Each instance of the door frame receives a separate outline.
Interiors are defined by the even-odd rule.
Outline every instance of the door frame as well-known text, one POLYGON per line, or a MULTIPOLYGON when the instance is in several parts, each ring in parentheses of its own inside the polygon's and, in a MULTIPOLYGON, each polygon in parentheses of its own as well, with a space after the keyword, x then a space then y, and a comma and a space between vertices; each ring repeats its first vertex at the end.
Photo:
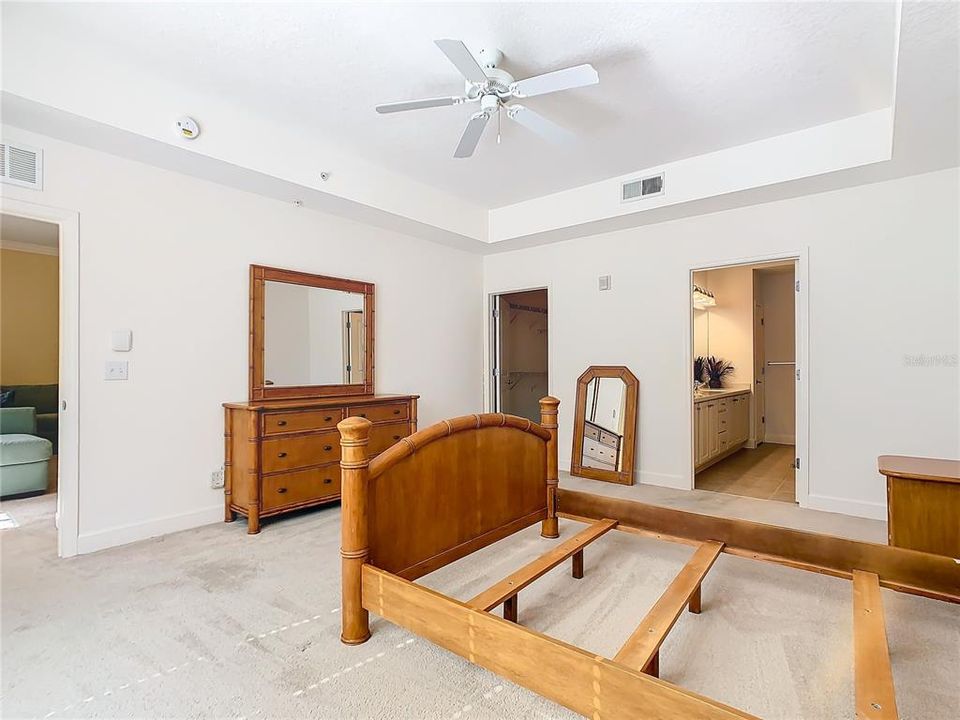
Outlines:
POLYGON ((551 339, 553 335, 553 319, 551 309, 551 288, 549 284, 526 287, 500 289, 493 291, 488 291, 484 309, 487 329, 484 335, 485 348, 484 357, 484 412, 496 412, 496 394, 498 390, 498 383, 494 382, 492 373, 497 361, 496 355, 498 347, 498 343, 496 338, 499 327, 494 314, 498 297, 504 295, 531 291, 544 290, 547 294, 547 356, 548 392, 553 395, 551 383, 553 382, 553 360, 551 352, 551 339))
POLYGON ((80 393, 79 356, 79 214, 75 211, 25 201, 3 196, 0 200, 1 213, 59 225, 59 366, 58 391, 59 395, 58 442, 58 500, 57 505, 58 553, 61 558, 77 555, 79 528, 79 400, 80 393))
POLYGON ((800 459, 800 468, 796 470, 796 501, 800 507, 808 507, 810 491, 809 480, 809 400, 810 396, 809 377, 809 246, 804 246, 798 249, 748 257, 716 258, 688 265, 684 289, 687 306, 687 331, 684 337, 684 385, 690 405, 687 415, 687 476, 690 490, 695 488, 695 424, 693 404, 693 380, 690 368, 693 347, 694 311, 689 295, 695 272, 789 260, 795 261, 795 281, 800 282, 799 291, 795 293, 795 357, 797 376, 795 388, 796 411, 796 457, 800 459))

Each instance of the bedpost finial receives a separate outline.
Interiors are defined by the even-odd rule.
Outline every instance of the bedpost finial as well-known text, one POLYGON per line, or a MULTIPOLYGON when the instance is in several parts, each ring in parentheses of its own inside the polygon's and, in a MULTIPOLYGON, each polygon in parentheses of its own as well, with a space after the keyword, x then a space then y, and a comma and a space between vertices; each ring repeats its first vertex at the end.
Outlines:
POLYGON ((365 440, 368 438, 372 423, 365 418, 357 417, 349 417, 337 423, 337 428, 340 433, 342 440, 350 441, 365 440))
POLYGON ((540 399, 539 401, 541 412, 547 412, 550 408, 555 412, 560 403, 558 398, 549 395, 540 399))

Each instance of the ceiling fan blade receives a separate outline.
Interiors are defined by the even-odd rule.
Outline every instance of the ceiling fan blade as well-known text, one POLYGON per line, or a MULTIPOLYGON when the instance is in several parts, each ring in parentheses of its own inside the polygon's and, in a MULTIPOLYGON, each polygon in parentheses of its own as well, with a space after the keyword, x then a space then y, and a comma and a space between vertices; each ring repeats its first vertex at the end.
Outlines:
POLYGON ((561 143, 573 141, 576 137, 573 133, 532 110, 521 105, 511 105, 508 111, 508 117, 547 140, 554 143, 561 143))
POLYGON ((442 97, 399 102, 383 104, 376 106, 376 111, 381 114, 435 107, 446 106, 458 104, 465 100, 460 97, 453 96, 451 97, 442 97))
POLYGON ((596 84, 600 81, 597 71, 589 64, 584 64, 536 76, 515 82, 511 87, 511 91, 514 96, 523 98, 596 84))
POLYGON ((475 150, 483 133, 485 126, 489 119, 488 113, 484 112, 478 112, 472 116, 464 131, 454 154, 455 158, 463 158, 470 157, 475 150))
POLYGON ((439 39, 434 42, 467 80, 476 84, 486 84, 489 80, 480 65, 462 41, 450 39, 439 39))

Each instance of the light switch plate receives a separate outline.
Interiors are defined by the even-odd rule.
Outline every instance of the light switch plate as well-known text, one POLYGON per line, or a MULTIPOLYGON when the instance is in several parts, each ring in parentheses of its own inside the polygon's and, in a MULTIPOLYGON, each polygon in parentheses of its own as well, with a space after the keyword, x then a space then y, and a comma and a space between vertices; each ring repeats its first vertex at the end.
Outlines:
POLYGON ((113 351, 124 352, 130 351, 132 347, 132 331, 128 329, 120 329, 111 332, 111 348, 113 351))
POLYGON ((110 381, 126 381, 128 378, 128 361, 105 361, 105 374, 104 379, 110 381))
POLYGON ((598 286, 600 291, 610 290, 611 286, 611 275, 604 275, 598 277, 598 286))

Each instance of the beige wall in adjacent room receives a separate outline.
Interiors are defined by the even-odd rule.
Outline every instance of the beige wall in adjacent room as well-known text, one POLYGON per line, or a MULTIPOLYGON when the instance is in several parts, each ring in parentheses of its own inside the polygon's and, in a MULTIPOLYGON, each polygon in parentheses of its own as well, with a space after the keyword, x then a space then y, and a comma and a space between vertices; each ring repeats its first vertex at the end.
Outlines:
MULTIPOLYGON (((705 311, 695 311, 694 324, 696 336, 701 336, 705 329, 707 335, 705 356, 711 355, 731 362, 736 369, 722 380, 725 387, 740 385, 752 386, 753 378, 753 299, 752 270, 751 266, 736 266, 695 273, 695 283, 715 294, 716 305, 705 311)), ((705 343, 695 341, 695 348, 705 343)))
MULTIPOLYGON (((759 271, 757 275, 757 298, 764 308, 764 355, 767 362, 795 361, 795 302, 794 273, 792 269, 759 271)), ((765 395, 766 442, 789 444, 795 443, 795 365, 772 365, 767 364, 764 377, 765 395)))
POLYGON ((59 265, 57 256, 2 248, 0 252, 0 385, 53 384, 58 382, 59 265))

